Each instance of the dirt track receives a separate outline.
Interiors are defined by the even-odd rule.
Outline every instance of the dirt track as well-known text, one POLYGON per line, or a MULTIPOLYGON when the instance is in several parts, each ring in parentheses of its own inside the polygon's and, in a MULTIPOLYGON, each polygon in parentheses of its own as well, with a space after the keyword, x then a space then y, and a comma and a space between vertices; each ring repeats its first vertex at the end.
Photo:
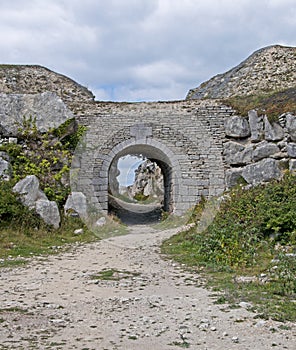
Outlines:
POLYGON ((185 272, 171 261, 162 259, 159 253, 159 242, 175 233, 176 229, 157 231, 148 226, 131 226, 129 235, 109 238, 96 243, 73 247, 71 251, 55 256, 35 259, 26 267, 0 270, 1 281, 0 286, 0 349, 85 349, 163 350, 187 348, 207 350, 235 349, 240 350, 295 349, 296 339, 296 324, 282 324, 271 321, 264 321, 254 318, 254 314, 242 307, 234 309, 223 305, 216 305, 210 292, 202 287, 202 282, 198 276, 185 272), (102 270, 117 269, 116 280, 101 280, 91 278, 102 270))

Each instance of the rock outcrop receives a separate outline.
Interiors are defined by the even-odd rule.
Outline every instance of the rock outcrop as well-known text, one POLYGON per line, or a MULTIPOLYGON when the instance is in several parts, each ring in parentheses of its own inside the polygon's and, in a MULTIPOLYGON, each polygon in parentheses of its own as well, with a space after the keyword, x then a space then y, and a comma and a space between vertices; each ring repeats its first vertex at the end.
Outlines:
POLYGON ((255 94, 264 94, 267 92, 278 91, 296 86, 296 47, 287 47, 276 45, 263 48, 255 52, 245 60, 237 66, 225 73, 219 74, 207 81, 203 83, 198 87, 190 90, 186 98, 189 99, 199 99, 208 98, 212 99, 255 94))
POLYGON ((65 76, 52 71, 44 67, 36 65, 0 65, 0 92, 6 94, 39 94, 43 92, 52 92, 59 96, 66 104, 68 106, 75 105, 84 102, 91 102, 94 100, 94 96, 91 91, 65 76))
POLYGON ((163 183, 163 176, 160 168, 156 163, 151 161, 148 159, 140 165, 135 171, 135 180, 133 184, 129 189, 129 193, 131 198, 137 199, 138 198, 142 199, 153 198, 161 198, 164 192, 163 183))
POLYGON ((0 134, 5 137, 18 135, 20 129, 22 129, 24 120, 29 120, 29 118, 36 121, 36 126, 39 132, 45 132, 53 128, 56 128, 69 119, 75 118, 73 114, 67 107, 60 97, 56 93, 48 92, 42 92, 44 93, 32 94, 6 94, 0 93, 0 134))

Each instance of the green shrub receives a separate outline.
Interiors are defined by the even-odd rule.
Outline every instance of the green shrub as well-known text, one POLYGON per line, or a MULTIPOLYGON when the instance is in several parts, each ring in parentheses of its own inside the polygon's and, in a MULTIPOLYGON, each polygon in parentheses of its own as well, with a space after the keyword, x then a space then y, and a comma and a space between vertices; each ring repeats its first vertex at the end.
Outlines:
POLYGON ((270 270, 271 274, 271 287, 274 293, 282 295, 296 295, 296 256, 292 254, 288 254, 280 252, 278 256, 276 261, 270 270))
POLYGON ((15 194, 13 193, 12 188, 14 184, 12 181, 0 181, 0 228, 5 228, 8 226, 13 227, 17 227, 25 229, 35 227, 45 226, 39 216, 33 211, 23 206, 15 194))
MULTIPOLYGON (((230 192, 228 198, 222 202, 220 208, 213 221, 206 230, 200 233, 194 228, 187 232, 178 243, 178 250, 181 255, 186 251, 187 261, 189 256, 193 257, 191 263, 210 265, 220 267, 247 267, 256 264, 260 258, 259 250, 271 250, 276 243, 285 244, 295 244, 296 228, 296 176, 287 173, 281 181, 274 181, 265 185, 258 186, 246 191, 240 185, 230 192)), ((204 207, 203 201, 200 206, 204 207)), ((199 213, 198 207, 195 211, 199 213)))

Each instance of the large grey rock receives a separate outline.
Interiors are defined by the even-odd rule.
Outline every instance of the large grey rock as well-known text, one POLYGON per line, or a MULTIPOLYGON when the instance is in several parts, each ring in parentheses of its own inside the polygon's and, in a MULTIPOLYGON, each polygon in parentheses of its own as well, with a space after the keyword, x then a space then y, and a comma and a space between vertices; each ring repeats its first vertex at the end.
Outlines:
POLYGON ((288 156, 292 158, 296 158, 296 143, 289 143, 288 142, 287 147, 288 156))
POLYGON ((252 110, 248 112, 249 123, 251 134, 251 141, 253 142, 257 142, 263 139, 263 135, 264 135, 263 131, 264 127, 263 122, 263 118, 262 116, 258 116, 258 114, 256 110, 252 110))
POLYGON ((287 114, 286 117, 286 127, 290 136, 290 137, 293 142, 296 142, 296 116, 289 114, 287 114))
POLYGON ((229 188, 233 187, 237 185, 240 179, 242 179, 242 168, 236 168, 232 169, 228 169, 226 172, 225 180, 226 182, 226 187, 229 188))
POLYGON ((60 220, 60 215, 58 207, 56 202, 52 201, 50 201, 47 199, 40 199, 36 201, 35 206, 36 211, 38 215, 42 218, 44 222, 51 226, 52 226, 56 229, 59 228, 60 220))
POLYGON ((40 190, 39 186, 39 182, 38 178, 34 175, 28 175, 23 179, 18 182, 13 188, 13 192, 17 193, 20 195, 20 199, 23 205, 24 205, 30 208, 34 208, 35 206, 35 202, 40 199, 47 200, 47 198, 45 194, 40 190))
POLYGON ((0 180, 9 180, 11 176, 11 166, 9 162, 0 155, 0 180))
POLYGON ((296 173, 296 159, 290 159, 289 164, 289 169, 291 172, 296 173))
POLYGON ((45 92, 38 94, 0 94, 0 129, 4 136, 14 136, 18 134, 19 129, 21 126, 24 118, 28 119, 29 117, 36 118, 36 126, 40 132, 45 132, 52 128, 56 128, 67 120, 74 117, 73 113, 69 110, 62 100, 55 93, 49 92, 45 92))
POLYGON ((244 138, 250 136, 250 129, 249 124, 247 119, 239 116, 232 116, 228 118, 227 118, 225 122, 225 132, 227 136, 235 138, 244 138))
POLYGON ((283 139, 284 137, 284 129, 277 123, 273 123, 271 124, 268 119, 267 116, 264 116, 264 127, 265 139, 269 141, 279 141, 283 139))
POLYGON ((257 161, 275 154, 281 151, 280 150, 280 149, 276 144, 265 141, 264 141, 259 144, 256 147, 253 153, 253 157, 254 161, 257 161))
POLYGON ((74 214, 72 213, 77 213, 81 219, 83 219, 87 217, 87 201, 85 195, 81 192, 72 192, 68 197, 66 202, 64 206, 64 209, 65 215, 74 214))
POLYGON ((253 148, 251 147, 245 147, 242 145, 238 143, 230 141, 231 142, 227 142, 224 146, 224 152, 225 160, 228 164, 233 165, 244 165, 250 163, 252 159, 253 148))
POLYGON ((260 161, 256 163, 248 165, 243 169, 242 173, 242 177, 250 184, 254 185, 270 181, 274 179, 279 179, 281 176, 281 172, 275 159, 268 158, 260 161))

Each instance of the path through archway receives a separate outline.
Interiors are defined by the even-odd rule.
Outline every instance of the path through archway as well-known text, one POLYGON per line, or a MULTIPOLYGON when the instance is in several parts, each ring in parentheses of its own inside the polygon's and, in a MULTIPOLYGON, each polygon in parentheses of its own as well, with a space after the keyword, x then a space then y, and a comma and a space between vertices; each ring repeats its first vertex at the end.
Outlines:
MULTIPOLYGON (((113 159, 110 165, 108 175, 108 212, 117 215, 124 223, 131 224, 145 224, 161 220, 162 212, 173 212, 173 173, 171 161, 165 153, 159 149, 153 146, 145 144, 138 144, 129 146, 121 150, 113 159), (124 157, 133 157, 136 159, 141 160, 139 169, 143 164, 146 166, 145 171, 153 171, 153 168, 161 172, 162 186, 162 192, 149 197, 145 192, 139 192, 135 194, 131 193, 124 196, 122 193, 122 187, 118 180, 120 173, 118 166, 119 161, 124 157)), ((127 187, 127 191, 131 190, 127 187)))

